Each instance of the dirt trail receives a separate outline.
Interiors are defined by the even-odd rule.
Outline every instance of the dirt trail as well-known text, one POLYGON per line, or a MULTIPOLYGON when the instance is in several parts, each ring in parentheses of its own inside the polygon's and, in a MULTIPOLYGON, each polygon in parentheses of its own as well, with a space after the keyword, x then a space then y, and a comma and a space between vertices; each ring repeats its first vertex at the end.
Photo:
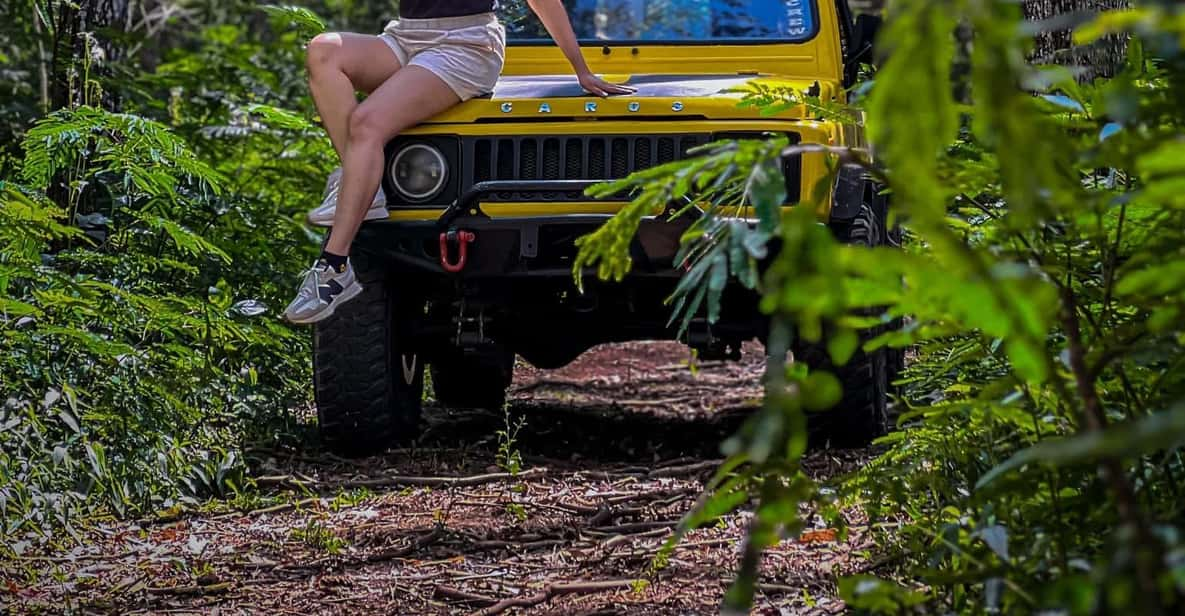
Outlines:
MULTIPOLYGON (((417 447, 366 460, 349 461, 293 452, 259 452, 260 483, 268 494, 294 493, 281 504, 260 503, 250 511, 190 516, 171 522, 107 525, 90 531, 85 549, 25 560, 24 567, 44 567, 41 583, 22 589, 8 610, 57 612, 69 604, 86 612, 150 613, 403 614, 504 613, 557 614, 718 614, 721 597, 734 571, 747 516, 731 515, 715 527, 693 531, 662 568, 654 568, 654 556, 682 514, 691 507, 718 459, 717 447, 760 397, 761 353, 750 352, 742 362, 702 364, 690 372, 685 347, 662 343, 631 343, 598 348, 567 368, 546 372, 519 365, 512 391, 512 416, 525 421, 514 446, 523 459, 523 470, 511 478, 494 464, 503 414, 427 409, 427 428, 417 447)), ((766 555, 756 614, 827 614, 844 610, 834 593, 834 575, 861 569, 870 541, 857 529, 840 543, 828 529, 817 529, 800 541, 784 541, 766 555)), ((861 452, 810 453, 805 465, 814 476, 828 476, 854 468, 865 458, 861 452)))

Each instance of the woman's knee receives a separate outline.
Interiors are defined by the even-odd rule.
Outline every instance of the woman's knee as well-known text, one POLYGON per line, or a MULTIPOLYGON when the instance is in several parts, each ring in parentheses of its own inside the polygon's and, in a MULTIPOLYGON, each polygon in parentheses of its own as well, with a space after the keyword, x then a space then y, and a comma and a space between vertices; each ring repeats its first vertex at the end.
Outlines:
POLYGON ((349 118, 349 138, 351 143, 355 144, 384 143, 393 135, 389 134, 398 129, 390 125, 388 114, 365 102, 354 109, 349 118))
POLYGON ((306 52, 306 64, 309 71, 314 72, 335 65, 342 48, 342 36, 337 33, 322 33, 317 35, 309 42, 306 52))

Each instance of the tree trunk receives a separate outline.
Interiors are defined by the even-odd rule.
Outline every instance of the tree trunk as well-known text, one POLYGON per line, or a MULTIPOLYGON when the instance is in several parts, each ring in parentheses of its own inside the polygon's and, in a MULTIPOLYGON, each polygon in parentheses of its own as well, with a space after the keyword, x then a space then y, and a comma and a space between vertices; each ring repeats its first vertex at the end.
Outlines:
POLYGON ((1089 81, 1099 77, 1113 76, 1121 69, 1125 61, 1127 49, 1127 37, 1123 35, 1106 36, 1088 45, 1075 45, 1072 38, 1072 31, 1066 26, 1077 22, 1075 16, 1092 14, 1107 10, 1130 6, 1129 0, 1024 0, 1023 9, 1026 19, 1036 22, 1045 22, 1048 26, 1035 36, 1036 46, 1031 57, 1032 62, 1040 64, 1059 64, 1076 69, 1080 80, 1089 81))
MULTIPOLYGON (((1113 76, 1124 65, 1127 48, 1127 36, 1107 36, 1089 45, 1081 46, 1074 45, 1070 28, 1080 20, 1075 20, 1075 16, 1086 16, 1106 10, 1130 6, 1130 0, 1023 0, 1023 12, 1026 19, 1033 22, 1045 22, 1045 26, 1035 37, 1035 48, 1030 58, 1032 62, 1040 64, 1058 64, 1078 69, 1079 80, 1088 81, 1097 77, 1113 76)), ((884 10, 887 0, 846 0, 855 13, 867 12, 874 13, 884 10)))
POLYGON ((54 22, 49 84, 50 107, 56 109, 87 103, 114 109, 118 104, 111 94, 103 94, 102 100, 90 100, 86 81, 104 73, 107 65, 122 56, 122 49, 102 34, 128 29, 129 0, 82 0, 78 2, 63 0, 50 0, 48 13, 54 22))

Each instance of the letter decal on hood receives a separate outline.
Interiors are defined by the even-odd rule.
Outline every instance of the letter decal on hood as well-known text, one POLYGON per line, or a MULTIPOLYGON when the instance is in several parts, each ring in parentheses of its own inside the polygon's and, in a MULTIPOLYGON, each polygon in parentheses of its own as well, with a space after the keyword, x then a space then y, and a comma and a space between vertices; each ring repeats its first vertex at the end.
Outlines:
POLYGON ((585 103, 585 112, 593 113, 597 111, 597 102, 590 101, 585 103))
POLYGON ((505 102, 500 105, 500 109, 502 113, 508 113, 512 112, 513 108, 513 104, 510 102, 505 102))

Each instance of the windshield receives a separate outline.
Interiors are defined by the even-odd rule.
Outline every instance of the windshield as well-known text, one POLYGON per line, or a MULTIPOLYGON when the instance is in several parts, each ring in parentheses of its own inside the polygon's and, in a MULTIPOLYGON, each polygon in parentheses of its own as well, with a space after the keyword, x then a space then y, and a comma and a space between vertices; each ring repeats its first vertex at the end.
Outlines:
MULTIPOLYGON (((813 37, 816 27, 813 0, 563 0, 578 38, 585 42, 669 42, 692 43, 765 42, 771 40, 801 42, 813 37)), ((523 0, 502 0, 499 11, 511 42, 541 42, 550 40, 545 30, 523 0)))

